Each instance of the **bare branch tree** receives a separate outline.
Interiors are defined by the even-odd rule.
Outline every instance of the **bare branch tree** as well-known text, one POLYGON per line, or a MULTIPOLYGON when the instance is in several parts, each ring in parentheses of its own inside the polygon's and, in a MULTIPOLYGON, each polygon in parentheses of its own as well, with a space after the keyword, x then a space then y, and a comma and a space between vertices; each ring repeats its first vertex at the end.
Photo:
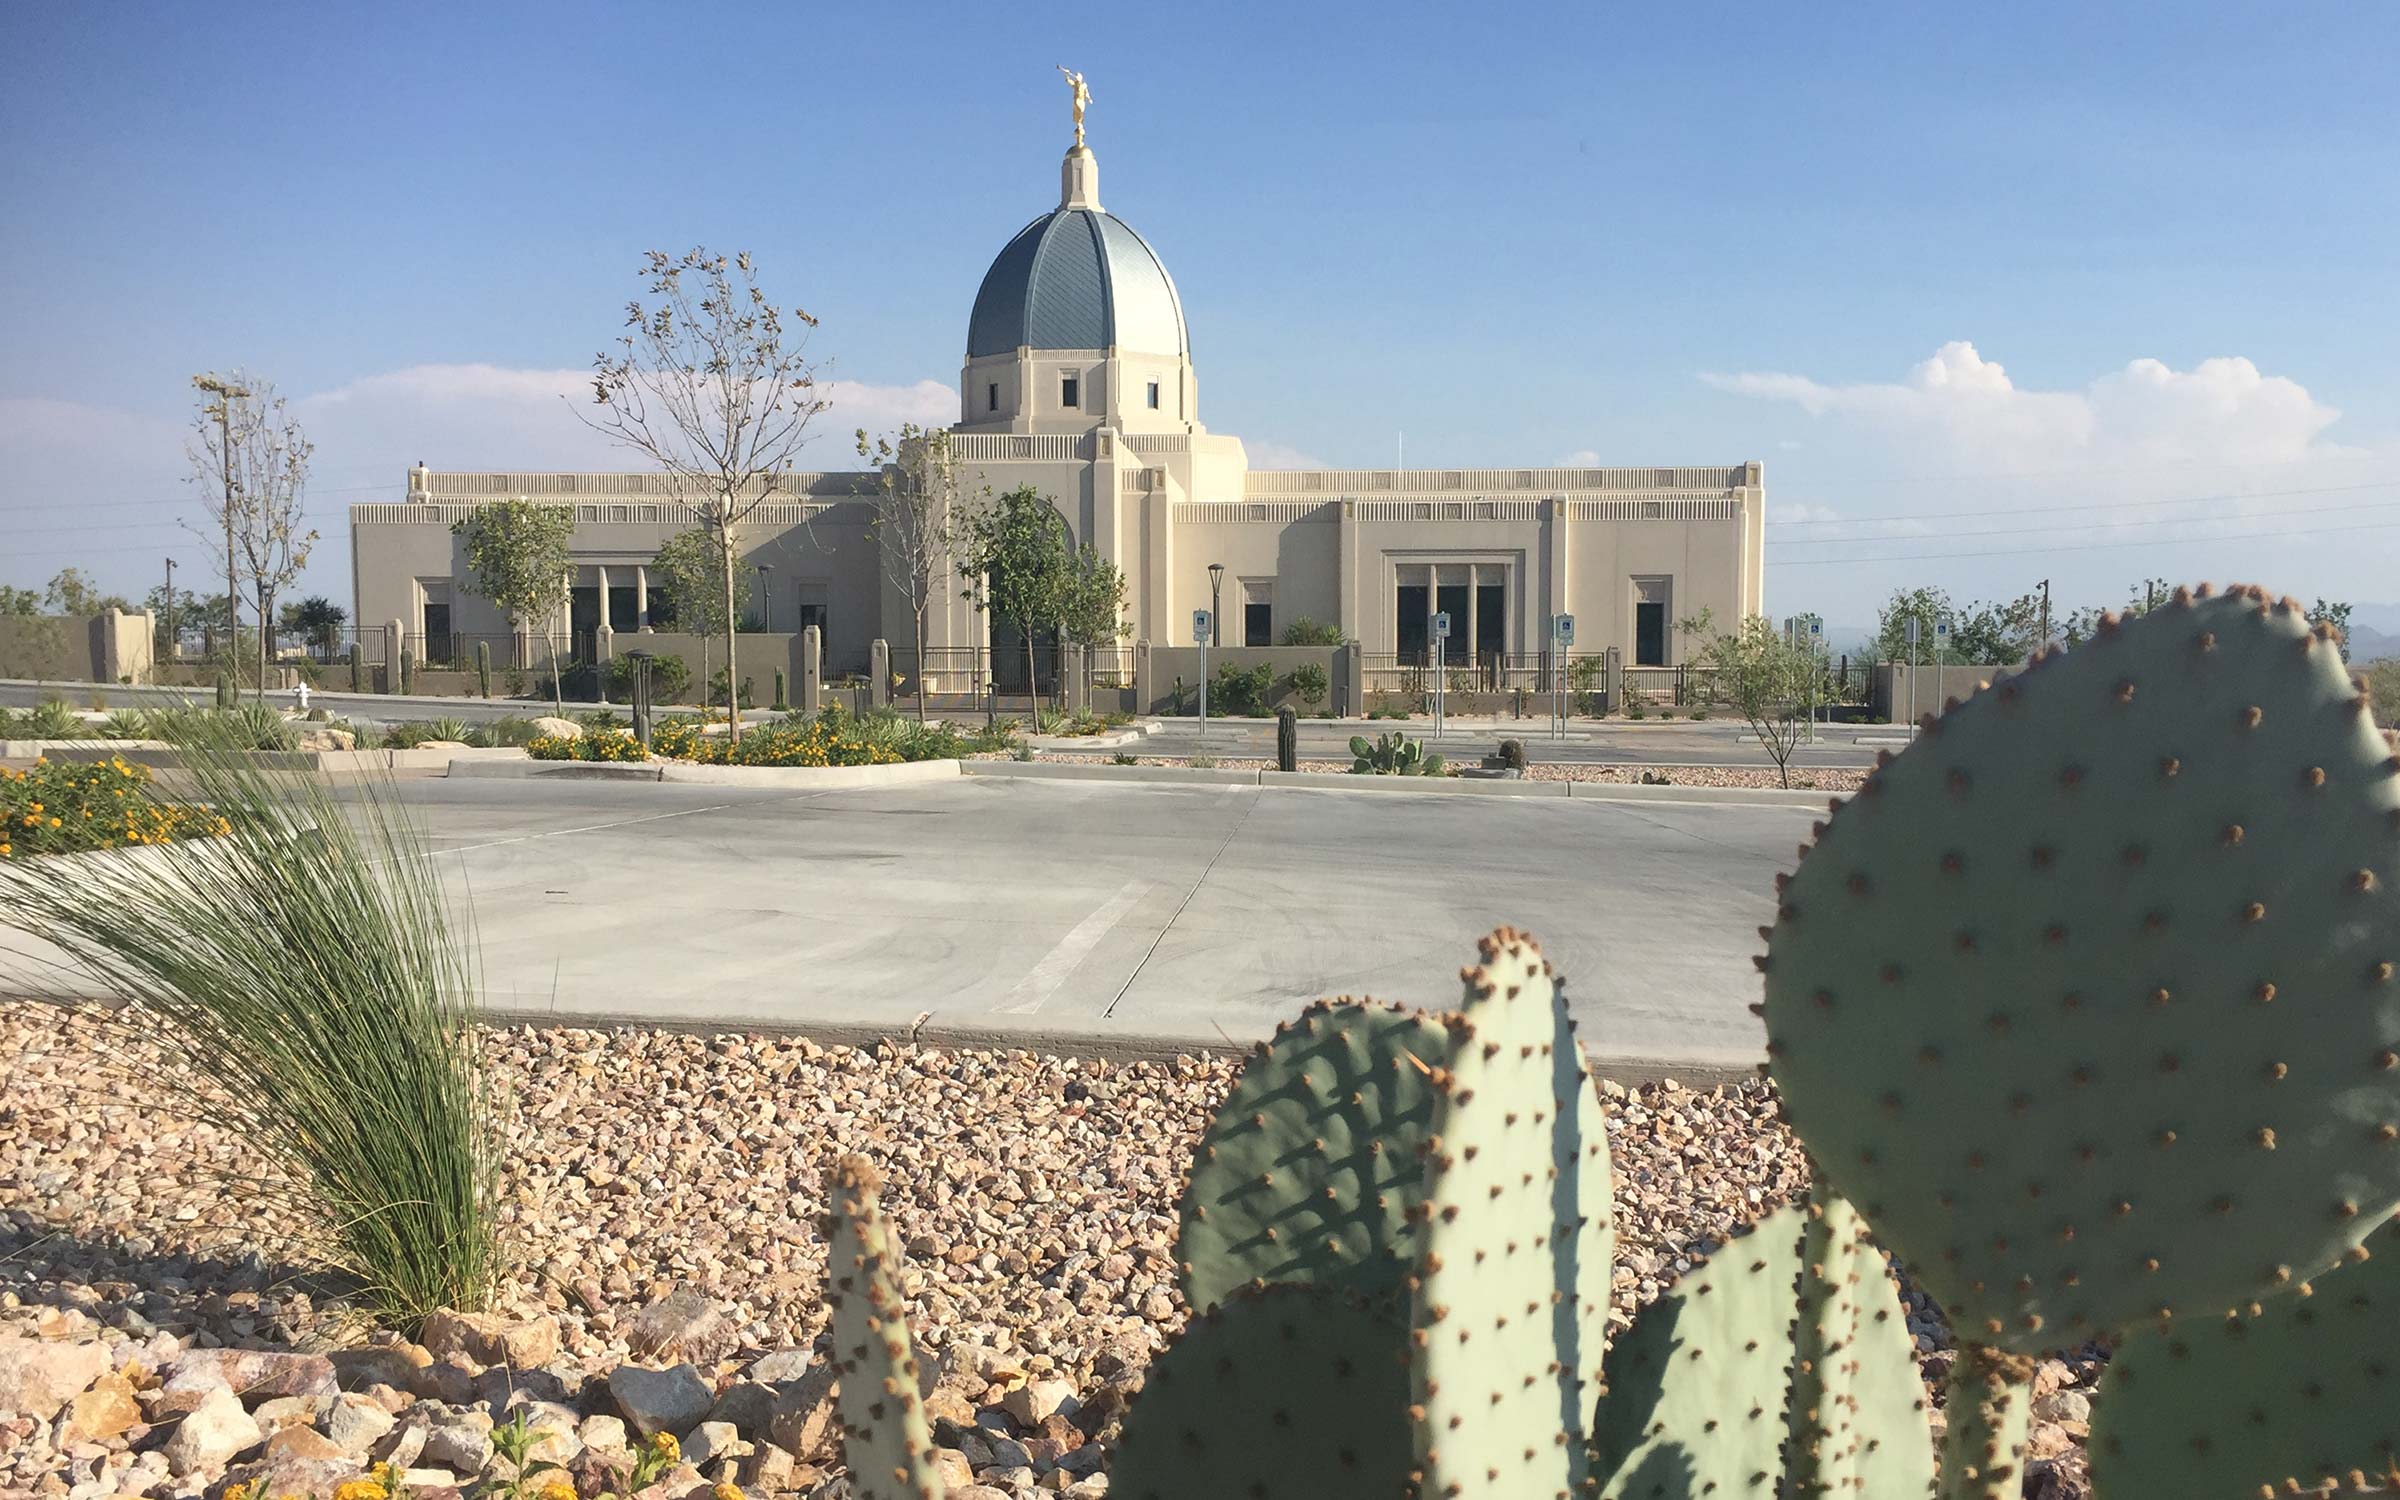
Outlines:
MULTIPOLYGON (((275 625, 275 599, 303 570, 319 533, 301 528, 302 502, 313 447, 271 383, 237 373, 226 381, 207 375, 195 383, 215 397, 195 414, 186 450, 210 525, 189 527, 214 553, 238 592, 248 594, 258 621, 258 689, 261 702, 275 625)), ((229 660, 238 644, 227 642, 229 660)))
MULTIPOLYGON (((725 637, 729 697, 737 683, 734 530, 769 501, 794 497, 789 484, 795 455, 808 440, 810 422, 826 408, 805 343, 817 320, 798 308, 780 312, 761 289, 748 252, 729 259, 696 248, 679 258, 648 251, 642 272, 649 301, 633 300, 615 349, 595 356, 593 382, 598 417, 578 413, 587 426, 647 456, 667 475, 674 497, 717 543, 726 605, 725 637), (786 316, 798 325, 787 339, 786 316)), ((741 722, 736 708, 730 733, 738 743, 741 722)))
POLYGON ((887 578, 909 601, 913 622, 917 711, 921 723, 927 718, 925 654, 928 615, 936 579, 945 575, 957 540, 959 481, 952 450, 945 432, 903 423, 895 440, 877 439, 871 444, 863 427, 856 432, 858 454, 880 470, 882 491, 873 528, 887 578))

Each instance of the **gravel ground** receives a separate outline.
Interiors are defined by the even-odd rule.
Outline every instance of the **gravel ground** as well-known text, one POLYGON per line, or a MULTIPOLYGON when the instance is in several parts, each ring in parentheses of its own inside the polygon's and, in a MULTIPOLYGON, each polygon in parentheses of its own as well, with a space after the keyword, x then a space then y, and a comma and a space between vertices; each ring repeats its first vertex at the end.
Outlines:
MULTIPOLYGON (((822 1047, 806 1041, 660 1032, 502 1029, 487 1037, 506 1141, 502 1215, 528 1263, 502 1289, 503 1313, 556 1318, 564 1359, 599 1374, 629 1359, 634 1318, 680 1282, 721 1304, 738 1330, 737 1359, 812 1345, 823 1326, 820 1174, 841 1151, 864 1151, 884 1166, 887 1209, 908 1244, 910 1319, 926 1347, 1002 1350, 1083 1388, 1101 1371, 1142 1360, 1182 1323, 1172 1266, 1174 1207, 1189 1150, 1240 1067, 1236 1058, 1117 1063, 1003 1051, 822 1047)), ((285 1268, 306 1263, 306 1245, 278 1224, 248 1220, 232 1182, 268 1170, 235 1141, 127 1088, 86 1021, 44 1006, 9 1005, 0 1017, 0 1324, 19 1306, 78 1307, 105 1323, 122 1307, 198 1343, 298 1345, 355 1337, 334 1301, 285 1268)), ((1799 1194, 1808 1169, 1766 1083, 1698 1091, 1669 1083, 1604 1091, 1617 1177, 1616 1317, 1622 1321, 1740 1222, 1799 1194)), ((2047 1425, 2027 1495, 2080 1496, 2078 1431, 2047 1425)), ((1911 1322, 1932 1375, 1947 1363, 1939 1321, 1912 1301, 1911 1322)), ((2048 1373, 2052 1385, 2088 1384, 2096 1372, 2088 1357, 2048 1373)), ((0 1492, 38 1478, 0 1463, 0 1492)))
MULTIPOLYGON (((1687 765, 1606 765, 1537 762, 1528 766, 1528 780, 1632 784, 1647 778, 1683 786, 1751 789, 1782 787, 1783 781, 1773 769, 1687 765)), ((1791 788, 1846 793, 1855 791, 1867 775, 1866 769, 1819 768, 1792 773, 1791 788)), ((1269 758, 1217 758, 1215 767, 1230 770, 1274 770, 1277 764, 1269 758)), ((1350 761, 1300 760, 1296 768, 1303 773, 1350 774, 1350 761)), ((1103 765, 1111 764, 1106 756, 1052 751, 1042 758, 1050 760, 1074 760, 1103 765)), ((1141 756, 1135 763, 1148 766, 1189 766, 1188 757, 1141 756)))

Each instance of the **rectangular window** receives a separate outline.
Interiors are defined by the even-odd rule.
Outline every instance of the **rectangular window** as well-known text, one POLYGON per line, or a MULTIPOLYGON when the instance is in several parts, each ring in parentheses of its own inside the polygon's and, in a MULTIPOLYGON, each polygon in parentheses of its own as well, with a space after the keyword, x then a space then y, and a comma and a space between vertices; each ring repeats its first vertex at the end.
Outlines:
POLYGON ((996 412, 998 405, 998 383, 987 383, 987 411, 996 412))
POLYGON ((1160 407, 1160 382, 1152 381, 1147 384, 1147 404, 1149 408, 1155 410, 1160 407))
POLYGON ((1072 410, 1079 408, 1079 379, 1074 376, 1064 376, 1061 383, 1061 403, 1063 408, 1072 410))
POLYGON ((1270 602, 1250 601, 1245 604, 1244 645, 1251 647, 1273 646, 1272 609, 1270 602))

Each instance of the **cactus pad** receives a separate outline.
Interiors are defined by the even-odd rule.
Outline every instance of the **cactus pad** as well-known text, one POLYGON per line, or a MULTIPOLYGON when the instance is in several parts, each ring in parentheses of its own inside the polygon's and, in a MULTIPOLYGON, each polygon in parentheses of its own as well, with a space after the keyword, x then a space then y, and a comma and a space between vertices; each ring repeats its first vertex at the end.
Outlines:
POLYGON ((1111 1474, 1110 1494, 1125 1500, 1325 1500, 1329 1497, 1402 1496, 1407 1490, 1409 1457, 1405 1331, 1389 1297, 1377 1300, 1309 1287, 1283 1285, 1240 1291, 1195 1318, 1151 1368, 1125 1419, 1111 1474))
POLYGON ((1825 1198, 1813 1206, 1778 1209, 1689 1273, 1620 1334, 1607 1362, 1608 1391, 1598 1408, 1594 1464, 1608 1500, 1694 1500, 1701 1496, 1864 1495, 1876 1500, 1926 1494, 1934 1472, 1924 1390, 1900 1299, 1879 1250, 1867 1239, 1855 1211, 1839 1199, 1825 1198))
POLYGON ((839 1372, 837 1403, 852 1494, 860 1500, 939 1500, 945 1490, 932 1461, 934 1449, 920 1399, 918 1374, 894 1277, 897 1265, 878 1203, 880 1176, 867 1158, 853 1155, 839 1161, 832 1176, 832 1208, 823 1226, 830 1244, 826 1296, 831 1308, 832 1355, 839 1372))
POLYGON ((2330 641, 2311 631, 2296 604, 2243 588, 2221 596, 2187 593, 1954 708, 1837 810, 1784 888, 1767 964, 1768 1052, 1790 1116, 1833 1186, 1854 1201, 1969 1340, 2028 1353, 2181 1313, 2209 1316, 2330 1268, 2400 1201, 2400 891, 2400 769, 2330 641))
POLYGON ((1774 1211, 1686 1274, 1620 1333, 1606 1363, 1606 1396, 1598 1404, 1592 1455, 1608 1500, 1678 1500, 1701 1495, 1768 1497, 1778 1492, 1791 1370, 1791 1334, 1805 1214, 1795 1205, 1774 1211), (1685 1488, 1663 1488, 1640 1482, 1641 1476, 1675 1471, 1652 1458, 1661 1453, 1683 1457, 1685 1488))
POLYGON ((2146 1329, 2119 1343, 2095 1405, 2090 1448, 2095 1480, 2110 1495, 2284 1494, 2358 1472, 2381 1475, 2400 1463, 2400 1229, 2385 1229, 2368 1242, 2373 1259, 2332 1273, 2312 1285, 2310 1296, 2284 1295, 2226 1320, 2180 1319, 2166 1329, 2146 1329))
POLYGON ((1397 1286, 1417 1252, 1418 1231, 1408 1214, 1423 1192, 1418 1148, 1429 1132, 1434 1108, 1433 1073, 1445 1064, 1448 1038, 1437 1021, 1375 1004, 1341 1001, 1313 1004, 1254 1055, 1205 1133, 1182 1202, 1178 1250, 1184 1296, 1194 1309, 1210 1307, 1246 1284, 1305 1282, 1370 1292, 1397 1286))
POLYGON ((1466 970, 1463 1008, 1445 1021, 1451 1035, 1449 1070, 1437 1078, 1436 1136, 1427 1141, 1423 1255, 1412 1283, 1413 1400, 1424 1413, 1416 1428, 1427 1495, 1549 1496, 1570 1492, 1582 1479, 1591 1414, 1599 1397, 1612 1269, 1611 1175, 1601 1108, 1546 961, 1530 938, 1504 928, 1481 941, 1481 963, 1466 970))
POLYGON ((1852 1204, 1820 1189, 1809 1203, 1792 1334, 1794 1386, 1787 1407, 1785 1496, 1904 1496, 1925 1494, 1934 1479, 1934 1462, 1926 1393, 1904 1307, 1883 1254, 1852 1204))

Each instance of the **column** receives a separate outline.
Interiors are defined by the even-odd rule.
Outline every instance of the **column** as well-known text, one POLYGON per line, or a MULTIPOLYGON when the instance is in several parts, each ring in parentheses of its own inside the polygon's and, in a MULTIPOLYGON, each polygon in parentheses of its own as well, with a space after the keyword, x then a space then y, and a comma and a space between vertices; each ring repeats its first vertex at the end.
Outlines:
POLYGON ((811 624, 801 632, 801 708, 808 713, 816 713, 822 708, 822 675, 821 628, 811 624))
POLYGON ((598 611, 597 620, 599 629, 604 632, 612 629, 609 592, 610 583, 608 566, 604 564, 594 564, 597 583, 598 611))
POLYGON ((1467 565, 1467 605, 1464 635, 1466 645, 1464 660, 1479 670, 1481 662, 1477 628, 1479 616, 1478 600, 1480 564, 1470 561, 1467 565))
POLYGON ((889 643, 884 639, 876 638, 870 642, 870 705, 879 709, 889 706, 891 699, 891 664, 889 643))
POLYGON ((635 568, 635 579, 637 627, 643 631, 651 628, 647 587, 647 566, 637 564, 635 568))
POLYGON ((1339 502, 1337 554, 1337 623, 1347 639, 1356 640, 1361 637, 1362 627, 1359 568, 1359 529, 1355 500, 1346 498, 1339 502))

